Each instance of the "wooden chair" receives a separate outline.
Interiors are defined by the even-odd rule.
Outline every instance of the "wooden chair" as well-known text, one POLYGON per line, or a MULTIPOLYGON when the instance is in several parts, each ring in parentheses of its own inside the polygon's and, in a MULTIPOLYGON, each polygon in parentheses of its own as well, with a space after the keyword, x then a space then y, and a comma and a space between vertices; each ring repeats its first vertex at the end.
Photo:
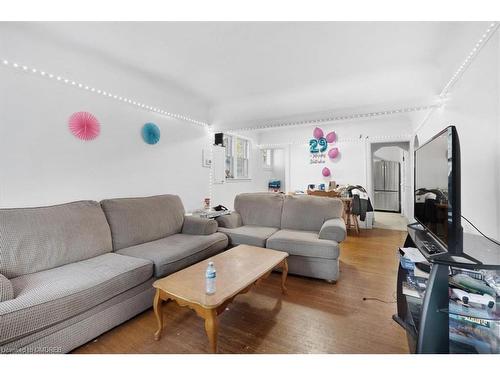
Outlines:
POLYGON ((351 210, 352 204, 352 198, 341 198, 344 204, 344 207, 343 218, 345 222, 347 230, 352 229, 356 230, 356 234, 359 234, 359 225, 357 217, 357 215, 353 214, 351 210))

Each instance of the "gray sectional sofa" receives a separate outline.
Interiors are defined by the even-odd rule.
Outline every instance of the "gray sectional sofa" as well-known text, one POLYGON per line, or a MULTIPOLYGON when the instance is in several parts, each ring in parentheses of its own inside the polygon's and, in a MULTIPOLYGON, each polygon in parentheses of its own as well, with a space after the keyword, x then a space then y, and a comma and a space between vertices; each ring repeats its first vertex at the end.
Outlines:
POLYGON ((184 216, 184 208, 179 197, 171 194, 144 198, 124 198, 101 201, 82 201, 47 207, 11 209, 0 209, 0 353, 57 353, 68 352, 152 306, 153 294, 152 282, 156 278, 161 277, 216 254, 227 247, 228 241, 226 235, 217 232, 217 223, 213 220, 184 216))
POLYGON ((234 202, 234 213, 217 218, 219 225, 218 231, 227 235, 231 245, 247 244, 285 251, 290 255, 288 259, 290 273, 334 281, 338 280, 339 268, 339 246, 346 236, 346 228, 342 216, 343 204, 340 199, 311 196, 287 195, 276 193, 245 193, 237 195, 234 202))

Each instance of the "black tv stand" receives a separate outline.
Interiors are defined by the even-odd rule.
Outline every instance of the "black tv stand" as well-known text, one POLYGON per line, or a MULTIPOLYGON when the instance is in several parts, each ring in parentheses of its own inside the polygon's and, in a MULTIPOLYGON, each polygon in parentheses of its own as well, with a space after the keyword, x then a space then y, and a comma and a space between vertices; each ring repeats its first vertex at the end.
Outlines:
POLYGON ((447 253, 447 249, 438 241, 437 241, 429 231, 419 223, 408 224, 408 233, 412 241, 413 246, 419 249, 426 259, 430 259, 447 253))
MULTIPOLYGON (((403 283, 415 276, 399 264, 397 283, 397 313, 392 318, 406 331, 409 346, 411 353, 445 353, 456 352, 454 343, 450 341, 451 334, 450 325, 453 318, 452 307, 456 307, 456 303, 449 298, 449 276, 451 271, 458 271, 463 272, 483 270, 500 270, 500 246, 491 243, 480 236, 471 234, 464 234, 464 251, 459 254, 450 253, 418 223, 408 225, 408 234, 404 247, 418 248, 430 267, 430 271, 425 288, 418 297, 403 293, 403 283)), ((500 315, 496 314, 492 319, 497 324, 500 320, 500 315)), ((473 317, 466 308, 461 314, 473 317)), ((497 300, 497 305, 500 305, 500 296, 497 300)), ((462 352, 470 352, 466 350, 462 352)))
MULTIPOLYGON (((448 266, 442 265, 432 265, 429 277, 423 298, 412 297, 406 296, 403 292, 403 283, 407 278, 409 272, 399 265, 397 287, 397 314, 393 316, 394 320, 405 329, 410 349, 412 353, 436 353, 443 354, 449 352, 448 331, 448 315, 439 311, 448 308, 448 266)), ((439 246, 419 224, 412 224, 407 227, 409 232, 404 247, 417 247, 430 264, 435 256, 446 253, 446 249, 439 246), (429 251, 429 243, 438 248, 433 251, 429 251)))
POLYGON ((470 255, 463 253, 461 254, 451 255, 447 253, 437 257, 435 261, 450 262, 452 262, 451 257, 456 258, 454 259, 461 258, 467 260, 471 263, 480 266, 484 263, 475 258, 470 255))

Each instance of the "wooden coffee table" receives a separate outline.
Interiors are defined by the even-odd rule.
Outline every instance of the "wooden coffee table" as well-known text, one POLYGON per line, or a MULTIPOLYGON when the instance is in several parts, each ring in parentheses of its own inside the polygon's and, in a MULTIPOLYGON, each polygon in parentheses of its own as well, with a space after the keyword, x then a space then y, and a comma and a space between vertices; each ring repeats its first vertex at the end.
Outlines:
POLYGON ((172 300, 176 301, 178 305, 187 307, 193 310, 205 320, 205 328, 208 338, 211 352, 216 354, 217 348, 218 327, 217 316, 223 312, 228 304, 239 294, 247 293, 252 286, 268 276, 276 266, 283 269, 281 281, 282 292, 286 293, 285 283, 288 271, 287 253, 279 251, 246 245, 240 245, 236 247, 163 278, 155 281, 153 285, 156 289, 154 301, 154 310, 158 324, 158 329, 154 336, 155 340, 160 340, 163 327, 163 319, 162 302, 172 300), (209 261, 213 261, 217 272, 216 283, 216 293, 211 295, 205 294, 205 272, 209 261))

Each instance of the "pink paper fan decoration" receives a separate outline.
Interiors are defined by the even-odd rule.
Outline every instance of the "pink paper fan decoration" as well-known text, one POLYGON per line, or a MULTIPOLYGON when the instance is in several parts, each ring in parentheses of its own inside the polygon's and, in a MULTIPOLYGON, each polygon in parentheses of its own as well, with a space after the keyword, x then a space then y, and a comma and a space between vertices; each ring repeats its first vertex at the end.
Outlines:
POLYGON ((335 142, 336 138, 336 133, 333 131, 331 132, 326 135, 326 139, 328 143, 331 143, 335 142))
POLYGON ((330 169, 328 167, 324 167, 322 170, 322 175, 325 177, 327 177, 331 175, 330 169))
POLYGON ((322 129, 317 127, 313 130, 313 137, 317 139, 323 138, 324 134, 322 129))
POLYGON ((95 139, 99 135, 100 131, 100 124, 95 116, 88 112, 76 112, 71 115, 68 122, 69 128, 72 134, 76 137, 82 140, 87 141, 95 139))
POLYGON ((339 153, 339 152, 338 148, 333 148, 329 150, 328 155, 331 159, 333 159, 337 157, 339 153))

